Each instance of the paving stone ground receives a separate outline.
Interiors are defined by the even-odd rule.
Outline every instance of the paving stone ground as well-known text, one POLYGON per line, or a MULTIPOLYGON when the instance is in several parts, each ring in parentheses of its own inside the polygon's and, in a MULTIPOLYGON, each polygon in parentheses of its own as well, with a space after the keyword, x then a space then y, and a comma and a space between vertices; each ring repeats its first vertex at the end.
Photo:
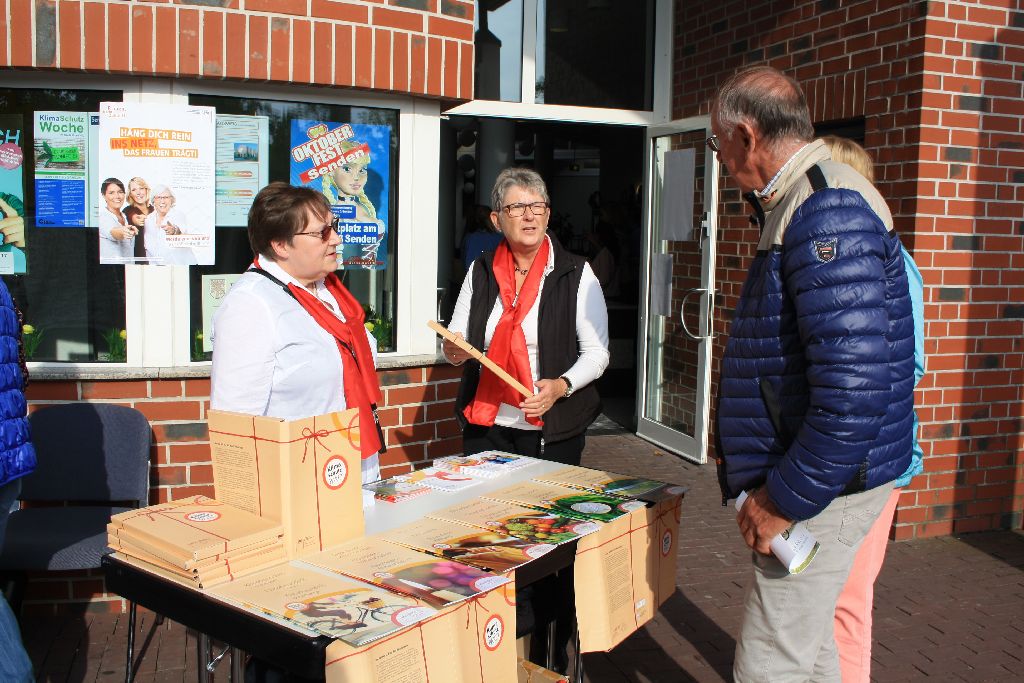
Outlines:
MULTIPOLYGON (((1018 532, 993 532, 889 544, 886 562, 876 585, 873 679, 884 683, 925 680, 970 682, 1024 680, 1024 535, 1018 532)), ((688 485, 680 533, 677 592, 664 604, 655 619, 611 652, 584 656, 585 678, 593 683, 671 683, 688 681, 729 682, 749 555, 737 531, 732 508, 722 508, 713 466, 687 463, 630 434, 608 434, 588 436, 584 465, 688 485)), ((40 681, 123 681, 127 615, 85 613, 58 618, 25 617, 21 626, 40 681)), ((140 610, 140 629, 137 639, 137 682, 195 681, 193 640, 178 623, 157 624, 154 615, 140 610)), ((227 660, 215 672, 215 681, 228 681, 227 660)))

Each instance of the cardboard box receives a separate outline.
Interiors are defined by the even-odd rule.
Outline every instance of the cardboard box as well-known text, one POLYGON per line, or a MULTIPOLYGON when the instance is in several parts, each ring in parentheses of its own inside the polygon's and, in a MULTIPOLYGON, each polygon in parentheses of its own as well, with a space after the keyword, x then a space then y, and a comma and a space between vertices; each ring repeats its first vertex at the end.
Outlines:
POLYGON ((520 658, 518 662, 519 666, 518 671, 518 683, 570 683, 567 676, 552 671, 524 659, 520 658))
POLYGON ((209 411, 209 433, 214 474, 215 495, 219 500, 282 524, 289 557, 301 557, 362 535, 363 529, 358 411, 351 410, 292 421, 213 410, 209 411))
POLYGON ((650 507, 634 509, 628 514, 604 525, 600 531, 585 537, 578 543, 574 574, 577 616, 582 652, 608 651, 653 618, 655 611, 675 590, 678 532, 681 508, 681 496, 674 496, 650 507))
POLYGON ((515 590, 513 582, 468 601, 455 604, 401 632, 360 648, 353 648, 340 641, 333 642, 327 647, 325 677, 328 683, 425 683, 517 683, 515 640, 515 590))

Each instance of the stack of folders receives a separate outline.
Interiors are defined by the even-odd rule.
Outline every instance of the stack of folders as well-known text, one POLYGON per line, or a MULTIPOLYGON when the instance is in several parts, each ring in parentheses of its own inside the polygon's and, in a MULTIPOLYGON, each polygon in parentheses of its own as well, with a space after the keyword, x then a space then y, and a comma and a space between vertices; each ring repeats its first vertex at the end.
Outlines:
POLYGON ((538 460, 524 456, 496 451, 486 451, 469 456, 451 456, 435 459, 433 465, 436 469, 469 476, 488 479, 502 476, 514 471, 536 464, 538 460))
POLYGON ((208 588, 284 561, 288 558, 282 538, 283 532, 281 525, 204 496, 194 496, 182 500, 151 506, 114 515, 108 525, 108 544, 119 559, 165 578, 199 589, 208 588))

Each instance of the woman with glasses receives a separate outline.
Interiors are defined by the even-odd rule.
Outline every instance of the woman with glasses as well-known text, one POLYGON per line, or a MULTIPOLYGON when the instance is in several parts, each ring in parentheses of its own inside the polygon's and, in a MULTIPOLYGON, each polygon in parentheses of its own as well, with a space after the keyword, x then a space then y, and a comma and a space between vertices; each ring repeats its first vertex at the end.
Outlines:
MULTIPOLYGON (((463 427, 465 454, 497 449, 569 464, 580 463, 586 429, 600 413, 600 402, 594 382, 602 375, 609 361, 606 305, 601 288, 587 260, 567 252, 547 230, 550 213, 549 195, 543 179, 533 169, 509 168, 499 174, 492 190, 490 219, 504 237, 494 252, 486 252, 471 265, 463 283, 450 325, 451 331, 463 336, 535 394, 525 398, 474 360, 466 365, 455 412, 463 427)), ((442 347, 449 362, 460 366, 469 354, 447 340, 442 347)))
POLYGON ((184 218, 176 207, 176 198, 170 187, 158 183, 153 189, 152 204, 155 209, 144 218, 144 243, 146 256, 150 263, 168 265, 195 265, 197 261, 192 249, 188 247, 173 246, 167 239, 168 236, 187 234, 184 218))
POLYGON ((364 309, 335 275, 340 240, 328 200, 318 191, 275 181, 258 193, 248 215, 248 236, 255 258, 249 269, 234 283, 214 317, 211 407, 215 409, 293 420, 354 408, 359 408, 363 482, 379 480, 378 453, 383 445, 375 414, 380 392, 375 369, 376 341, 364 326, 364 309))

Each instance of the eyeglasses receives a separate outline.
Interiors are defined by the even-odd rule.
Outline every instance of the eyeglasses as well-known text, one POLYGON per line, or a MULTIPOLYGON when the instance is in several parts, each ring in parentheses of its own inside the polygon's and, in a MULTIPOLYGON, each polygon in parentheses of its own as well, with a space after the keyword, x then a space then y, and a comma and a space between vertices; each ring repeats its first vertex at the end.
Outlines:
POLYGON ((340 220, 337 216, 333 216, 330 222, 324 225, 322 229, 318 230, 298 232, 294 235, 300 235, 319 236, 322 242, 326 242, 329 240, 332 232, 338 233, 339 229, 340 220))
POLYGON ((535 202, 530 204, 519 203, 515 203, 504 206, 503 208, 510 217, 522 217, 525 213, 528 206, 531 212, 535 216, 541 216, 545 214, 549 208, 549 204, 545 202, 535 202))
POLYGON ((706 139, 705 144, 711 151, 717 153, 720 151, 719 139, 716 135, 712 135, 706 139))

